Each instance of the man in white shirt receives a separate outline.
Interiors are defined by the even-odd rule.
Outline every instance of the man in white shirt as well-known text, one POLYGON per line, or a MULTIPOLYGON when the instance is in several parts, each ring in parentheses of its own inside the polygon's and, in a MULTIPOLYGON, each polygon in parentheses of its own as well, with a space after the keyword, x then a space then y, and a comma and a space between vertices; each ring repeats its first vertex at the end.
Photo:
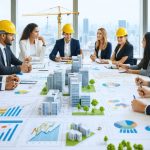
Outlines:
POLYGON ((7 20, 0 20, 0 75, 9 75, 18 73, 22 72, 26 72, 26 73, 31 71, 32 69, 32 67, 30 63, 25 61, 23 62, 16 58, 14 54, 12 52, 10 48, 10 46, 12 43, 14 39, 14 35, 16 32, 15 26, 14 25, 11 21, 7 20))
POLYGON ((75 56, 76 56, 80 54, 80 45, 79 40, 74 39, 71 37, 73 32, 74 32, 73 28, 71 24, 65 24, 62 29, 64 38, 57 40, 55 45, 52 51, 49 56, 50 59, 54 61, 59 62, 63 60, 71 60, 72 58, 70 57, 75 56), (59 51, 59 57, 56 56, 59 51))

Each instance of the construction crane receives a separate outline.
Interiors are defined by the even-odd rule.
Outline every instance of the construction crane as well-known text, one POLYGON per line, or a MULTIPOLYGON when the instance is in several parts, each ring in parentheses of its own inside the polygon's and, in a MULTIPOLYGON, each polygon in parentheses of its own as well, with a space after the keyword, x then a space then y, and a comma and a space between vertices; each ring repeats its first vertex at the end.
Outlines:
POLYGON ((60 6, 56 6, 56 7, 49 8, 49 10, 53 9, 57 9, 57 12, 53 13, 45 12, 47 13, 37 13, 23 14, 23 16, 47 16, 47 17, 52 15, 56 15, 57 16, 58 24, 58 38, 61 38, 61 25, 62 15, 68 15, 73 14, 77 15, 80 13, 78 12, 73 12, 69 10, 66 8, 60 6), (64 10, 66 11, 63 11, 64 10))

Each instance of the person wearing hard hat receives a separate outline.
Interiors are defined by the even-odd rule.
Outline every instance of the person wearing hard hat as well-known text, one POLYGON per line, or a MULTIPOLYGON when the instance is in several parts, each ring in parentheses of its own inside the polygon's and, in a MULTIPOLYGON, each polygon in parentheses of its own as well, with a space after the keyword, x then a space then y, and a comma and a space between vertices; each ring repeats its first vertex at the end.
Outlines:
POLYGON ((59 62, 63 60, 70 60, 72 56, 76 56, 80 54, 80 45, 79 40, 78 40, 71 38, 72 33, 74 33, 74 30, 71 24, 65 24, 62 29, 63 34, 64 38, 57 40, 53 49, 49 56, 49 57, 51 60, 59 62), (56 57, 58 51, 60 56, 58 57, 56 57))
POLYGON ((106 60, 102 60, 102 63, 106 63, 119 64, 119 63, 124 64, 128 64, 132 65, 133 63, 133 45, 129 43, 128 39, 127 38, 128 35, 126 29, 122 27, 118 28, 118 29, 116 33, 118 43, 114 51, 110 60, 111 61, 106 60))
POLYGON ((32 68, 30 63, 26 60, 23 62, 16 58, 12 52, 10 48, 11 45, 14 40, 14 34, 16 34, 16 31, 15 26, 11 21, 7 20, 0 20, 0 75, 9 75, 18 73, 23 72, 30 72, 32 68))
POLYGON ((142 47, 144 48, 143 57, 139 63, 140 64, 135 65, 131 65, 119 64, 118 67, 122 67, 124 70, 125 68, 127 73, 138 74, 145 76, 146 76, 150 77, 150 32, 148 32, 146 33, 145 34, 142 41, 142 47))

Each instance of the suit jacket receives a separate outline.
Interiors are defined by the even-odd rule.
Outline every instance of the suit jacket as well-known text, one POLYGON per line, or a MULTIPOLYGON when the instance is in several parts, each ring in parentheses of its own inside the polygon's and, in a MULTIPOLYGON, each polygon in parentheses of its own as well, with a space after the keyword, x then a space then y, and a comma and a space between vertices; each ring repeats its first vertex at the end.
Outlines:
POLYGON ((145 114, 150 115, 150 105, 147 105, 145 112, 145 114))
MULTIPOLYGON (((110 58, 112 51, 112 46, 110 42, 107 42, 107 45, 105 49, 101 51, 101 59, 110 59, 110 58)), ((99 50, 99 49, 96 48, 96 44, 95 42, 95 47, 96 57, 99 58, 98 54, 99 50)))
MULTIPOLYGON (((62 39, 57 40, 53 49, 49 56, 50 59, 54 61, 57 54, 59 51, 60 57, 64 57, 64 46, 65 42, 63 37, 62 39)), ((80 54, 80 47, 79 40, 73 39, 72 37, 71 42, 71 47, 70 45, 71 51, 71 56, 76 56, 80 54)))
POLYGON ((0 75, 7 75, 19 73, 21 70, 19 66, 23 64, 22 63, 19 59, 18 60, 12 52, 10 48, 10 46, 6 46, 6 52, 5 50, 6 54, 7 66, 5 66, 3 56, 1 49, 0 50, 0 75))
POLYGON ((125 43, 125 44, 119 52, 118 52, 120 45, 118 44, 115 49, 115 60, 118 61, 122 59, 122 57, 127 56, 128 56, 127 60, 123 63, 126 64, 134 65, 133 64, 133 46, 128 42, 125 43), (116 55, 117 51, 118 53, 116 57, 116 55))
POLYGON ((42 61, 44 58, 45 53, 46 49, 46 48, 47 47, 43 46, 43 42, 40 40, 35 40, 35 49, 36 47, 35 51, 36 49, 35 54, 35 56, 32 56, 31 53, 31 45, 29 39, 25 40, 21 40, 19 44, 20 48, 20 50, 19 59, 22 60, 26 57, 30 56, 32 57, 32 61, 42 61))

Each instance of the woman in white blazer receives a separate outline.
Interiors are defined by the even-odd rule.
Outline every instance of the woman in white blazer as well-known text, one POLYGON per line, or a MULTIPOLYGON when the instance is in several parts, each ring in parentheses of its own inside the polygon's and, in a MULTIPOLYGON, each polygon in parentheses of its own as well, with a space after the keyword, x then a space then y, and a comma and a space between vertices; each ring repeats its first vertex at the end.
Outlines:
POLYGON ((19 57, 22 61, 23 60, 28 57, 30 58, 31 56, 31 60, 34 61, 43 61, 45 52, 46 50, 46 46, 44 38, 41 36, 39 36, 39 32, 38 25, 34 23, 31 23, 27 25, 24 30, 21 37, 19 45, 20 47, 20 52, 19 57))

